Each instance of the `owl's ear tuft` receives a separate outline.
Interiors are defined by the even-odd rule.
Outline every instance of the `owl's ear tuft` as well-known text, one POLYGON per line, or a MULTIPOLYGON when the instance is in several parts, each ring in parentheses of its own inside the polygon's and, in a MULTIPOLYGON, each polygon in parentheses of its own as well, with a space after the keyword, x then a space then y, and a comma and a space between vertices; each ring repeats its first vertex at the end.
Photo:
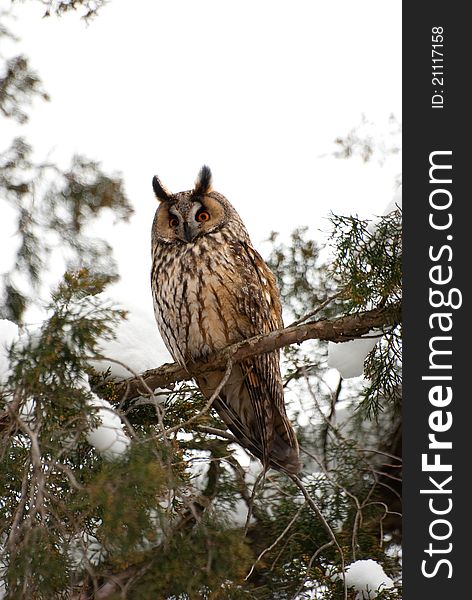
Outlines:
POLYGON ((211 191, 212 187, 212 174, 210 168, 204 164, 200 170, 196 180, 193 195, 199 197, 203 196, 211 191))
POLYGON ((153 189, 157 199, 162 202, 170 202, 172 199, 172 194, 164 187, 160 181, 157 176, 153 176, 152 183, 153 189))

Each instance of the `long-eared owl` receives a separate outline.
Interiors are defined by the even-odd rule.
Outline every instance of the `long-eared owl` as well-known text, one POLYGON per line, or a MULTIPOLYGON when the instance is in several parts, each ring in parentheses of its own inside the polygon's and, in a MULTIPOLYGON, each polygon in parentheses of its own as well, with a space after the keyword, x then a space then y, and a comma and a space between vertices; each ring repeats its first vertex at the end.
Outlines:
MULTIPOLYGON (((160 333, 174 360, 183 366, 190 367, 193 362, 203 360, 230 344, 283 327, 280 300, 275 278, 261 257, 254 249, 242 220, 228 200, 218 192, 212 190, 210 168, 203 166, 193 189, 172 195, 155 176, 152 187, 159 202, 152 228, 152 263, 151 282, 155 315, 160 333)), ((286 415, 278 350, 246 359, 234 365, 230 376, 213 405, 227 426, 243 446, 262 461, 264 466, 295 473, 300 470, 299 449, 295 433, 286 415)), ((222 371, 216 371, 197 376, 196 381, 205 397, 210 398, 223 378, 222 371)))

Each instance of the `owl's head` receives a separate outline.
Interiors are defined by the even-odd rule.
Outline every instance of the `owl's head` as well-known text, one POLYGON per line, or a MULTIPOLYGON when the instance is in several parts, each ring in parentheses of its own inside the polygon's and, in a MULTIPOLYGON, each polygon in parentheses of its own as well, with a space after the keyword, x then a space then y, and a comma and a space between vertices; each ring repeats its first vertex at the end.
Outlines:
POLYGON ((172 194, 164 187, 158 178, 154 176, 152 182, 154 192, 160 204, 156 212, 153 225, 153 239, 165 242, 180 242, 188 244, 194 242, 200 237, 209 234, 222 228, 231 221, 242 223, 235 210, 224 196, 212 190, 211 182, 212 176, 209 167, 202 166, 192 190, 172 194))

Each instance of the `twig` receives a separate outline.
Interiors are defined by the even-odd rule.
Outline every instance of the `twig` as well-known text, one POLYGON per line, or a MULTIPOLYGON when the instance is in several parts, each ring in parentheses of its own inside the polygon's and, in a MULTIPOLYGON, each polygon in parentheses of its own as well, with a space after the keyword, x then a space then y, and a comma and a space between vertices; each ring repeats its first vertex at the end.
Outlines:
POLYGON ((63 464, 58 461, 51 459, 52 460, 45 461, 45 465, 53 469, 57 469, 64 473, 67 477, 71 486, 75 489, 79 491, 83 490, 84 486, 78 482, 72 470, 64 464, 63 464))
POLYGON ((323 545, 318 548, 312 556, 307 566, 306 573, 304 578, 301 584, 292 598, 292 600, 297 600, 298 596, 302 590, 309 576, 309 573, 314 561, 321 552, 326 549, 332 546, 335 542, 331 541, 323 545))
POLYGON ((233 366, 233 362, 230 358, 227 363, 225 374, 217 387, 203 408, 196 414, 191 417, 186 421, 180 424, 170 428, 165 431, 164 435, 168 435, 185 427, 192 423, 203 415, 206 414, 220 393, 222 389, 227 382, 230 376, 233 366))
POLYGON ((246 505, 248 508, 248 513, 249 517, 246 518, 245 529, 245 534, 246 536, 249 525, 250 517, 253 516, 256 520, 260 520, 262 518, 262 514, 254 504, 253 501, 253 493, 249 494, 248 486, 245 479, 245 472, 243 468, 236 458, 232 455, 225 458, 226 462, 231 466, 234 471, 237 480, 239 484, 239 492, 246 505))
POLYGON ((299 478, 295 474, 285 473, 295 483, 302 493, 309 505, 321 522, 337 549, 340 555, 341 563, 342 576, 344 587, 344 599, 347 600, 347 589, 345 577, 345 560, 343 551, 337 540, 335 534, 323 515, 320 509, 312 498, 299 478))
POLYGON ((239 443, 236 437, 230 433, 224 430, 220 429, 216 427, 212 427, 205 425, 195 425, 195 429, 204 433, 206 433, 219 436, 231 442, 239 443))
POLYGON ((329 297, 313 310, 294 322, 290 326, 292 327, 300 324, 304 322, 317 314, 333 301, 335 299, 341 296, 344 292, 344 290, 341 290, 329 297))
POLYGON ((259 555, 245 578, 246 582, 252 574, 255 568, 258 563, 266 553, 270 552, 283 538, 298 518, 305 507, 307 502, 304 502, 292 518, 283 531, 276 539, 273 543, 262 551, 259 555))
POLYGON ((254 483, 252 492, 248 502, 247 503, 248 509, 248 513, 246 519, 244 530, 244 537, 246 537, 248 532, 249 525, 253 510, 255 498, 258 486, 262 480, 263 484, 265 480, 266 471, 264 468, 259 474, 254 483))
MULTIPOLYGON (((163 410, 159 404, 160 404, 155 397, 153 390, 149 386, 144 379, 142 375, 136 372, 120 360, 102 356, 94 356, 92 360, 102 361, 106 361, 114 363, 120 366, 132 374, 134 380, 138 380, 143 386, 152 401, 155 408, 158 422, 161 431, 164 435, 165 441, 167 442, 166 432, 163 420, 164 417, 163 410)), ((134 432, 128 419, 125 420, 132 433, 134 432)), ((124 415, 118 415, 123 419, 124 415)))
POLYGON ((352 448, 359 452, 368 453, 378 454, 390 458, 399 462, 401 464, 397 465, 390 465, 393 467, 397 468, 401 468, 402 462, 402 458, 393 454, 383 451, 377 449, 369 448, 365 448, 357 446, 356 446, 352 448))

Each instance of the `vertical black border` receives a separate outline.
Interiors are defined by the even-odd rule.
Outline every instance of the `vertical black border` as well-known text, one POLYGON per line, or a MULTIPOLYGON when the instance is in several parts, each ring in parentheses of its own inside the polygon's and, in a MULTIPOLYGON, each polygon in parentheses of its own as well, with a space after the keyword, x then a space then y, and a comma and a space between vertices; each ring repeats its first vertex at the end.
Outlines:
MULTIPOLYGON (((403 3, 403 93, 404 293, 404 544, 404 600, 463 598, 469 596, 470 563, 467 549, 471 526, 472 497, 469 491, 472 473, 469 461, 472 444, 472 412, 471 383, 467 375, 472 369, 467 342, 472 332, 468 311, 469 301, 466 284, 472 259, 470 222, 472 198, 467 185, 472 166, 469 162, 472 151, 465 146, 472 137, 471 122, 466 104, 470 104, 467 90, 470 86, 471 24, 466 15, 466 3, 433 1, 403 3), (440 451, 442 463, 452 465, 452 472, 424 472, 421 465, 422 454, 429 452, 429 463, 437 451, 428 451, 428 434, 433 433, 428 418, 436 408, 429 402, 429 390, 434 385, 451 385, 453 396, 449 405, 442 408, 444 421, 450 411, 453 420, 450 430, 436 434, 437 439, 452 442, 452 449, 440 451), (449 313, 453 324, 451 331, 441 335, 453 337, 451 341, 436 341, 436 348, 451 349, 452 355, 442 355, 442 364, 452 363, 452 370, 431 370, 429 341, 440 333, 435 320, 431 328, 430 317, 435 312, 449 313), (429 223, 431 191, 436 188, 448 189, 453 199, 450 209, 437 212, 437 217, 446 220, 449 212, 453 220, 450 228, 436 231, 429 223), (452 151, 451 156, 441 155, 436 161, 451 164, 452 184, 429 183, 430 153, 435 151, 452 151), (443 28, 443 86, 433 82, 433 27, 443 28), (461 308, 432 308, 429 298, 430 289, 440 289, 446 294, 453 288, 462 292, 461 308), (437 519, 449 520, 452 528, 450 536, 442 541, 431 539, 430 526, 437 519), (436 265, 442 265, 434 274, 452 274, 452 280, 439 286, 431 283, 430 268, 436 265), (452 474, 452 480, 442 486, 451 493, 420 494, 421 489, 435 489, 428 476, 432 476, 440 486, 452 474), (421 377, 432 375, 452 375, 451 382, 435 382, 421 377), (429 499, 437 509, 447 509, 450 497, 452 504, 450 512, 443 515, 432 514, 429 499), (443 95, 443 108, 432 108, 432 96, 443 95), (427 578, 422 572, 422 564, 427 572, 437 574, 427 578), (431 542, 435 551, 430 556, 426 552, 431 542), (434 262, 429 255, 430 247, 434 256, 439 258, 434 262)), ((439 536, 446 536, 450 526, 437 522, 432 531, 439 536)), ((448 199, 447 192, 437 195, 438 201, 448 199)), ((453 294, 456 305, 459 293, 453 294)), ((444 170, 441 178, 447 179, 444 170)))

